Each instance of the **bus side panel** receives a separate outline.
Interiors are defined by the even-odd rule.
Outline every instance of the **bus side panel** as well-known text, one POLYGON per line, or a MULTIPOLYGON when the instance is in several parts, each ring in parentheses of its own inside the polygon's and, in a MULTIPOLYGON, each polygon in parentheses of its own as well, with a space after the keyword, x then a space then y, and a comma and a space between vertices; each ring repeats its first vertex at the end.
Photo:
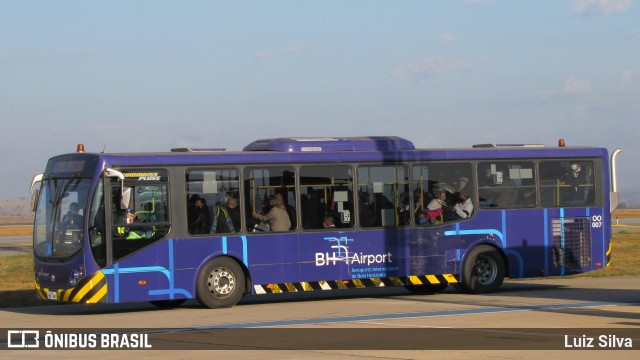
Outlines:
POLYGON ((351 278, 350 271, 351 267, 350 263, 357 242, 361 249, 367 246, 361 243, 374 240, 365 240, 370 233, 347 231, 336 231, 334 232, 309 232, 301 234, 300 239, 300 252, 301 278, 306 282, 328 281, 335 280, 343 280, 351 278))
POLYGON ((107 278, 109 285, 109 301, 114 303, 184 298, 192 298, 194 295, 189 284, 176 282, 176 252, 175 239, 165 239, 157 242, 107 267, 102 270, 107 278))
MULTIPOLYGON (((457 272, 459 257, 455 257, 457 244, 455 235, 443 236, 443 232, 451 226, 429 227, 424 226, 419 228, 383 229, 376 229, 361 231, 347 231, 306 233, 301 236, 301 271, 304 281, 356 280, 371 279, 377 284, 377 279, 400 277, 414 275, 431 275, 457 272)), ((398 286, 400 282, 392 282, 398 286)))
POLYGON ((540 277, 545 276, 549 274, 549 259, 552 253, 552 248, 548 245, 549 239, 545 232, 545 217, 543 213, 540 209, 520 209, 505 211, 507 210, 495 211, 507 221, 502 226, 506 243, 505 256, 506 254, 509 264, 509 278, 540 277))
MULTIPOLYGON (((541 209, 544 217, 545 232, 544 243, 548 248, 545 257, 546 276, 561 276, 585 272, 604 266, 608 242, 606 233, 608 214, 603 215, 603 208, 576 208, 557 208, 541 209)), ((536 276, 532 274, 524 276, 536 276)))
POLYGON ((240 238, 246 238, 247 248, 244 264, 249 268, 252 284, 278 283, 295 282, 300 281, 299 250, 298 237, 298 233, 255 233, 240 238))

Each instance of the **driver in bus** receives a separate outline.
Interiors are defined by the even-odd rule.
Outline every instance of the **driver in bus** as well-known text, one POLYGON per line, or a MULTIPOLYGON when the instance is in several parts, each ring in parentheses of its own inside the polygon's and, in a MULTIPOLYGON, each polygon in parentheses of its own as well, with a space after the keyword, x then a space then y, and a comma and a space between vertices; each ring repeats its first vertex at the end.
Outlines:
POLYGON ((79 214, 79 207, 76 202, 72 202, 69 206, 69 209, 66 215, 65 214, 62 221, 66 226, 68 228, 81 228, 83 223, 83 216, 79 214))

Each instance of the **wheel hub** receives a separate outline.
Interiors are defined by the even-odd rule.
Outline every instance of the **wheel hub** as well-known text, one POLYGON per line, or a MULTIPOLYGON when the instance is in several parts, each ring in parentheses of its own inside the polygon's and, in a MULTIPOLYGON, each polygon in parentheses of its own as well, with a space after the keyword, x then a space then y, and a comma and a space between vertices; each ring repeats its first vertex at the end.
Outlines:
POLYGON ((494 259, 490 257, 484 256, 479 256, 474 268, 474 272, 475 276, 479 283, 485 285, 490 284, 496 279, 497 273, 497 265, 494 259))
POLYGON ((211 293, 218 297, 221 296, 225 296, 229 294, 234 290, 236 283, 235 279, 232 273, 226 269, 222 268, 215 268, 209 276, 208 286, 211 293))

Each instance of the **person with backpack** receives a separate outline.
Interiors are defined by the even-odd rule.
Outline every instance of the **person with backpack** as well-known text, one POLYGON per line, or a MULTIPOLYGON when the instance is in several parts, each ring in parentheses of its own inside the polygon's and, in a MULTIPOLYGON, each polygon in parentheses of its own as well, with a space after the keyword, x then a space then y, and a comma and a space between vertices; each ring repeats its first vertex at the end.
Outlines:
POLYGON ((220 203, 216 203, 214 210, 214 214, 212 224, 211 233, 231 233, 236 232, 236 230, 231 217, 227 208, 227 207, 220 203))

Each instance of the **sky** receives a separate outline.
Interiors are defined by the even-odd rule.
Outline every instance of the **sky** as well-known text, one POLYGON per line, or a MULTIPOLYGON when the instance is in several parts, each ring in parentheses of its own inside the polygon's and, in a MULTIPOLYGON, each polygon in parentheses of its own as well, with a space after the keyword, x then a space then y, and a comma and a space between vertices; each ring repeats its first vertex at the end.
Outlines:
POLYGON ((640 190, 640 71, 640 0, 553 0, 349 1, 18 1, 0 0, 0 200, 27 197, 32 176, 43 171, 49 157, 75 151, 77 143, 84 143, 87 152, 163 151, 178 147, 242 149, 246 144, 261 138, 315 136, 402 136, 421 148, 466 147, 482 143, 531 143, 555 146, 561 137, 570 145, 621 148, 618 177, 620 190, 640 190))

